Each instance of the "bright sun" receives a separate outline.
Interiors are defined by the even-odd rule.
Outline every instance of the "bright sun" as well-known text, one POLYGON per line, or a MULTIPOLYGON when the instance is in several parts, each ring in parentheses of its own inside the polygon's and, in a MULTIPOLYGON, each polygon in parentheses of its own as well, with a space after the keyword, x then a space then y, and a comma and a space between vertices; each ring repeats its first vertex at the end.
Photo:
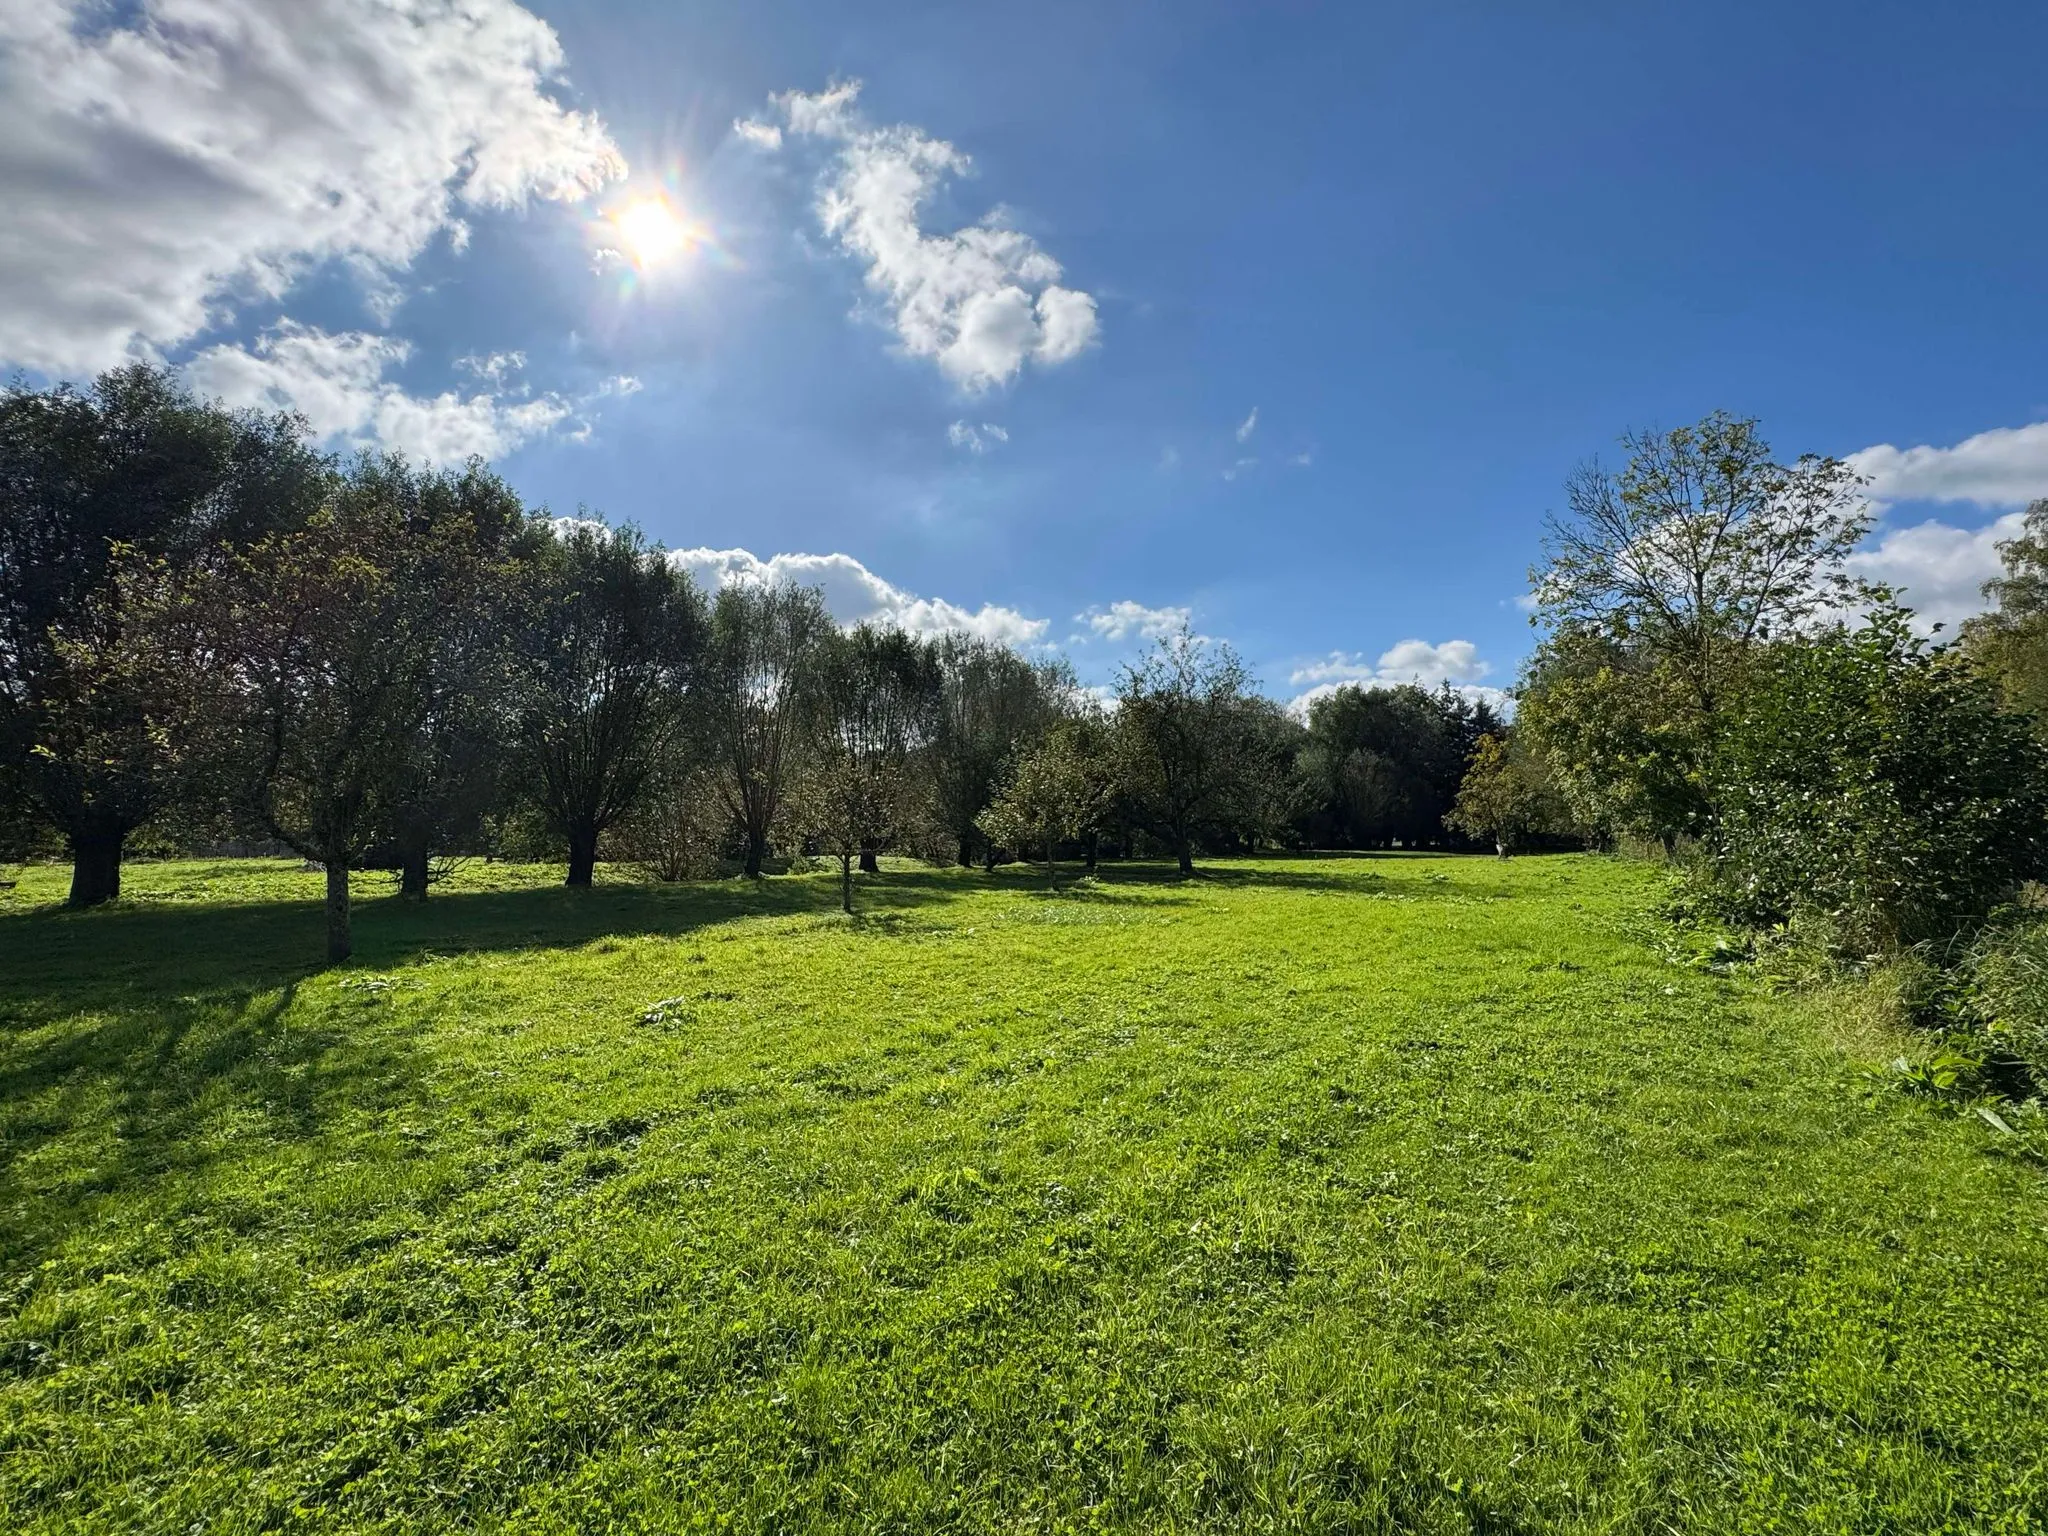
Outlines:
POLYGON ((660 263, 690 249, 695 242, 692 233, 662 196, 656 195, 636 200, 610 217, 633 263, 643 269, 660 263))

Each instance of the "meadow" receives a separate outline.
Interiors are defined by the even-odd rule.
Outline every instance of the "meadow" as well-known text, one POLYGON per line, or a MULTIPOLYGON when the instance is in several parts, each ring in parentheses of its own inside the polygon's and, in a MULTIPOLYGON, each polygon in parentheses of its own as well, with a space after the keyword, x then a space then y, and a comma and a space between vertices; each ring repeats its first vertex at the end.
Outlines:
POLYGON ((1762 979, 1678 964, 1655 917, 1657 872, 1589 855, 1496 860, 1394 856, 1214 862, 1195 880, 1136 865, 1046 890, 1041 874, 885 867, 844 917, 832 876, 560 890, 558 869, 468 865, 420 907, 365 891, 350 964, 321 966, 320 877, 283 862, 137 864, 112 908, 61 912, 64 871, 36 868, 0 900, 0 1530, 56 1531, 1984 1531, 2048 1529, 2048 1184, 1978 1119, 1902 1093, 1870 1070, 1900 1045, 1843 990, 1779 996, 1762 979))

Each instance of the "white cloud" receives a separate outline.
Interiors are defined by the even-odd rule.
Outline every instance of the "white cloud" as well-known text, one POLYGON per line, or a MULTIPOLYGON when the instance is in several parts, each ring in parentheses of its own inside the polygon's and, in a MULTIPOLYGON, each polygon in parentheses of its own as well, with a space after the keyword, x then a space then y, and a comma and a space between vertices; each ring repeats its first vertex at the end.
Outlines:
POLYGON ((831 615, 843 626, 866 622, 888 625, 921 634, 962 632, 1018 648, 1041 640, 1049 621, 1030 618, 1014 609, 987 604, 974 611, 943 600, 917 597, 880 578, 849 554, 779 554, 764 561, 745 549, 718 550, 700 548, 673 552, 670 560, 707 588, 742 582, 820 587, 831 615))
POLYGON ((1247 442, 1256 431, 1259 415, 1258 407, 1254 406, 1235 432, 1236 441, 1241 444, 1247 442))
POLYGON ((410 345, 397 339, 358 332, 332 334, 286 321, 246 347, 221 344, 199 352, 184 370, 196 390, 234 406, 299 410, 322 440, 351 447, 384 446, 431 465, 458 463, 473 455, 494 458, 558 427, 575 413, 574 404, 553 393, 535 396, 505 391, 516 354, 501 354, 476 367, 493 389, 466 396, 451 391, 430 397, 414 396, 383 375, 409 357, 410 345))
POLYGON ((1257 466, 1259 462, 1258 457, 1240 457, 1221 471, 1222 478, 1227 481, 1234 481, 1249 470, 1257 466))
POLYGON ((1187 626, 1191 619, 1191 609, 1181 606, 1148 607, 1132 600, 1121 600, 1104 606, 1093 607, 1075 616, 1076 623, 1085 623, 1095 636, 1114 642, 1121 642, 1131 638, 1156 639, 1173 633, 1187 626))
POLYGON ((8 212, 0 227, 0 360, 55 374, 80 374, 174 347, 226 321, 248 300, 278 300, 312 267, 340 260, 361 274, 375 303, 390 307, 389 275, 406 267, 439 231, 459 248, 468 230, 456 209, 514 208, 536 198, 571 199, 623 172, 622 158, 596 116, 566 109, 548 93, 564 63, 555 32, 512 0, 166 0, 110 7, 93 0, 10 0, 0 8, 0 177, 8 212))
POLYGON ((1309 451, 1303 451, 1290 457, 1287 462, 1291 467, 1304 468, 1312 466, 1314 461, 1313 453, 1309 451))
POLYGON ((490 353, 484 356, 470 355, 457 359, 457 368, 489 383, 501 387, 525 368, 527 359, 523 350, 490 353))
POLYGON ((907 353, 935 360, 945 375, 970 393, 1008 382, 1030 361, 1046 367, 1071 359, 1097 341, 1099 330, 1094 297, 1058 283, 1063 269, 1030 236, 1006 226, 998 209, 974 225, 946 234, 928 234, 919 223, 924 206, 949 178, 971 174, 971 159, 952 145, 908 124, 875 128, 857 109, 858 82, 844 82, 817 93, 785 92, 771 99, 780 123, 752 119, 736 124, 736 132, 762 148, 780 148, 784 133, 838 145, 838 153, 820 188, 816 210, 822 227, 845 251, 867 262, 866 283, 887 305, 894 329, 907 353))
POLYGON ((983 423, 978 427, 964 420, 958 420, 950 425, 947 432, 949 443, 978 455, 986 452, 996 445, 1007 442, 1009 435, 1006 429, 994 423, 983 423))
POLYGON ((2025 514, 2013 511, 1980 529, 1966 530, 1934 520, 1885 532, 1875 544, 1851 556, 1847 564, 1855 575, 1896 588, 1926 627, 1938 623, 1951 627, 1988 606, 1982 592, 1983 584, 2002 572, 1996 544, 2019 535, 2025 514))
POLYGON ((1416 638, 1398 642, 1370 663, 1362 654, 1335 650, 1326 657, 1297 668, 1289 677, 1294 685, 1355 683, 1383 686, 1417 683, 1430 688, 1442 683, 1473 684, 1492 671, 1471 641, 1455 639, 1435 645, 1416 638))
POLYGON ((2021 427, 1991 429, 1946 448, 1924 445, 1903 449, 1885 443, 1847 455, 1847 463, 1870 481, 1865 493, 1879 504, 1900 501, 1966 502, 1998 507, 2019 506, 2048 494, 2048 421, 2021 427))

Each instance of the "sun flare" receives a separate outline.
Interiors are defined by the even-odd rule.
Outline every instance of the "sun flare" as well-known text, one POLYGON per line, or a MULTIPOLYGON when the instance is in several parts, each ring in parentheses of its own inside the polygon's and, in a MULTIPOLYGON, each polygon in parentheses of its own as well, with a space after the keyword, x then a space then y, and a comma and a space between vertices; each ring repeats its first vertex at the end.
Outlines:
POLYGON ((627 256, 637 268, 646 269, 688 252, 697 242, 695 236, 662 195, 639 198, 610 216, 627 256))

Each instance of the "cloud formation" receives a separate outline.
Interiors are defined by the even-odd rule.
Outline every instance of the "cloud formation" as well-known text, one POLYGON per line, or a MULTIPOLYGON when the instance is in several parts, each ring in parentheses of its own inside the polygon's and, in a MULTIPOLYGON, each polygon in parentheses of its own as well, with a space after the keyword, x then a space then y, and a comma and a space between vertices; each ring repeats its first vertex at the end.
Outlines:
POLYGON ((866 622, 899 628, 916 634, 964 633, 1020 649, 1040 640, 1049 621, 1030 618, 1014 609, 987 604, 973 611, 941 599, 920 598, 882 579, 849 554, 779 554, 764 560, 744 549, 699 548, 672 552, 670 560, 708 590, 736 582, 821 587, 829 612, 843 626, 866 622))
POLYGON ((1132 600, 1121 600, 1105 605, 1094 606, 1075 616, 1075 621, 1086 625, 1093 635, 1112 642, 1122 642, 1132 638, 1157 639, 1187 627, 1191 619, 1191 610, 1183 606, 1148 607, 1132 600))
POLYGON ((983 423, 978 427, 964 420, 954 421, 948 428, 948 440, 952 445, 978 455, 1008 441, 1008 431, 997 424, 983 423))
POLYGON ((1902 600, 1915 611, 1923 626, 1944 625, 1951 629, 1966 618, 1989 607, 1982 591, 1983 584, 2002 572, 1997 544, 2020 534, 2024 513, 2015 511, 1982 528, 1970 531, 1934 520, 1885 532, 1875 544, 1852 555, 1847 563, 1855 575, 1896 588, 1902 600))
MULTIPOLYGON (((321 441, 345 447, 383 446, 430 465, 458 464, 472 456, 495 458, 571 422, 581 404, 554 393, 533 394, 517 381, 524 358, 515 352, 468 360, 468 369, 489 387, 467 396, 451 390, 429 397, 412 395, 384 374, 408 360, 411 346, 399 339, 360 332, 329 333, 288 321, 270 329, 248 347, 223 344, 202 350, 185 366, 185 375, 197 391, 233 406, 302 412, 321 441)), ((639 382, 623 376, 605 381, 595 393, 598 397, 632 393, 639 382)), ((570 435, 588 435, 587 423, 570 435)))
POLYGON ((908 354, 933 359, 948 378, 970 393, 1007 383, 1027 364, 1055 365, 1079 355, 1099 338, 1094 297, 1061 285, 1062 267, 1029 236, 1006 226, 998 209, 974 225, 949 233, 929 234, 919 224, 925 206, 950 178, 971 174, 972 160, 954 146, 911 125, 873 126, 857 109, 859 82, 843 82, 817 93, 787 92, 771 98, 772 119, 740 120, 734 131, 762 150, 780 150, 790 137, 820 140, 838 150, 820 186, 816 208, 821 227, 843 250, 866 263, 866 285, 884 300, 895 333, 908 354))
POLYGON ((571 199, 623 172, 623 161, 598 117, 563 107, 550 93, 564 62, 555 32, 512 0, 301 0, 144 0, 115 8, 91 0, 12 0, 0 9, 0 181, 8 190, 8 217, 0 225, 0 360, 53 374, 83 375, 135 356, 157 355, 225 323, 248 301, 277 301, 307 272, 335 260, 355 268, 387 315, 398 299, 390 280, 442 232, 459 245, 468 233, 457 209, 512 209, 535 199, 571 199))
POLYGON ((1847 463, 1867 479, 1866 495, 1880 504, 1901 501, 1970 502, 1989 507, 2014 507, 2048 495, 2048 421, 2016 428, 1998 428, 1979 433, 1947 448, 1924 445, 1901 449, 1887 443, 1848 454, 1847 463))
POLYGON ((1255 432, 1258 424, 1259 412, 1258 407, 1254 406, 1235 432, 1236 441, 1241 444, 1249 441, 1255 432))
POLYGON ((1344 687, 1383 688, 1412 684, 1432 689, 1446 684, 1467 698, 1504 709, 1509 701, 1503 690, 1480 683, 1492 670, 1473 643, 1459 638, 1436 644, 1417 639, 1404 639, 1369 661, 1364 654, 1337 650, 1293 670, 1289 682, 1305 689, 1288 706, 1297 714, 1305 714, 1311 703, 1344 687))

